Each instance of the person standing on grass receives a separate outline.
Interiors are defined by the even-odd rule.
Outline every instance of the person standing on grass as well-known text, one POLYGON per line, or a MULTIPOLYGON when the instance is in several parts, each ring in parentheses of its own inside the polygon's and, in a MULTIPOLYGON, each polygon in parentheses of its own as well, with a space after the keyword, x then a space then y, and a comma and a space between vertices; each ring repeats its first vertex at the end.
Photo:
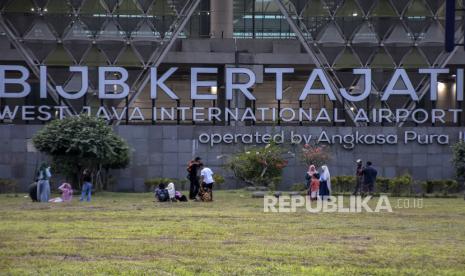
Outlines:
POLYGON ((362 170, 363 176, 363 194, 373 194, 375 182, 376 182, 377 175, 377 171, 376 169, 372 167, 372 162, 368 161, 366 164, 367 166, 362 170))
POLYGON ((319 179, 320 183, 319 191, 319 195, 322 200, 325 200, 330 196, 331 192, 331 178, 328 167, 325 165, 323 166, 322 167, 322 172, 319 179))
POLYGON ((190 161, 188 165, 187 172, 188 170, 188 178, 190 182, 189 198, 192 200, 195 199, 199 192, 200 185, 199 184, 199 178, 200 166, 202 165, 200 156, 195 158, 195 159, 190 161))
POLYGON ((83 201, 86 197, 87 202, 90 202, 91 198, 92 188, 91 177, 87 175, 83 178, 82 194, 81 192, 80 202, 81 201, 83 201))
POLYGON ((311 181, 308 195, 310 196, 310 200, 317 200, 318 196, 318 193, 320 185, 320 180, 319 182, 320 175, 317 173, 313 174, 312 173, 312 177, 311 181))
POLYGON ((37 198, 39 202, 48 202, 50 197, 50 183, 49 181, 52 175, 51 176, 50 168, 46 163, 42 163, 42 164, 39 169, 38 176, 37 174, 38 179, 37 186, 37 198))
POLYGON ((356 186, 354 192, 351 194, 356 195, 361 192, 362 188, 363 176, 363 164, 361 159, 358 159, 356 162, 356 173, 355 171, 356 179, 356 186))
POLYGON ((317 173, 318 173, 314 165, 310 165, 307 172, 306 173, 305 177, 306 183, 306 188, 309 189, 310 189, 310 187, 313 175, 317 173))
POLYGON ((207 167, 203 167, 203 163, 200 167, 201 169, 200 176, 201 174, 201 192, 200 199, 203 201, 212 201, 213 199, 212 190, 214 182, 213 173, 211 169, 207 167))

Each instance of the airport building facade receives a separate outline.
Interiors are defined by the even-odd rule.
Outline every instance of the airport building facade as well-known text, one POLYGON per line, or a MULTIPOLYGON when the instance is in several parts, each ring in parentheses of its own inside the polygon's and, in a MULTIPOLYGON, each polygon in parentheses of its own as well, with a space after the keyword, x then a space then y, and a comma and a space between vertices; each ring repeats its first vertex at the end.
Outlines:
MULTIPOLYGON (((355 159, 371 160, 382 176, 391 177, 409 172, 416 179, 454 178, 451 146, 465 137, 463 106, 465 53, 462 46, 446 53, 444 45, 446 4, 443 0, 107 0, 0 0, 0 177, 19 179, 23 188, 31 182, 38 162, 44 158, 32 147, 30 139, 47 121, 80 113, 97 115, 107 120, 129 143, 133 151, 130 168, 113 173, 117 181, 114 190, 144 191, 144 179, 158 177, 185 179, 187 161, 199 155, 213 171, 225 176, 228 189, 241 186, 224 167, 229 155, 252 146, 264 144, 274 137, 288 150, 289 165, 285 168, 281 189, 303 181, 306 169, 297 156, 301 145, 318 143, 330 146, 333 158, 328 162, 332 175, 354 175, 355 159)), ((463 44, 463 18, 456 16, 456 44, 463 44)), ((457 9, 463 9, 461 1, 457 1, 457 9)))

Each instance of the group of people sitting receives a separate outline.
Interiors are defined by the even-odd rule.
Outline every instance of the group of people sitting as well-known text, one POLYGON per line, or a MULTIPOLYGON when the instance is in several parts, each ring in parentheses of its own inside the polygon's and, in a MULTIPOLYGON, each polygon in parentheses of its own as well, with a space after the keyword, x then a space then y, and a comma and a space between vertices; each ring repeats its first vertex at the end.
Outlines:
POLYGON ((165 202, 170 201, 174 202, 179 201, 184 202, 188 201, 185 195, 182 195, 180 191, 176 191, 174 183, 170 182, 167 186, 163 183, 159 184, 158 188, 155 189, 155 195, 156 199, 160 202, 165 202))
MULTIPOLYGON (((214 183, 213 171, 209 168, 204 166, 200 157, 197 157, 188 163, 187 170, 188 174, 187 177, 190 182, 189 199, 197 201, 213 201, 213 195, 212 191, 214 183)), ((155 190, 155 197, 159 202, 174 201, 187 201, 187 198, 178 191, 175 190, 175 185, 171 181, 167 186, 162 182, 155 190)))
POLYGON ((331 178, 329 170, 327 166, 325 165, 321 167, 321 175, 314 165, 310 165, 307 172, 305 176, 306 182, 306 187, 308 192, 308 196, 309 196, 311 200, 315 200, 319 198, 325 200, 330 196, 331 192, 331 178))

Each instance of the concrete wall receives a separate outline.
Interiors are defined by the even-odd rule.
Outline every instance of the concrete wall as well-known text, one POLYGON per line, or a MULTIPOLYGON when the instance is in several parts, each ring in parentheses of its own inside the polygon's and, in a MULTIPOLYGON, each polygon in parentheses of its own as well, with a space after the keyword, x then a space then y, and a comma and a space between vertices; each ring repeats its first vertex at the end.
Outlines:
MULTIPOLYGON (((148 126, 121 126, 115 127, 115 131, 127 140, 133 150, 131 164, 128 169, 113 172, 118 181, 115 191, 144 191, 144 179, 155 177, 166 177, 184 179, 186 175, 186 164, 193 156, 201 156, 206 164, 215 172, 224 175, 227 182, 223 188, 236 188, 242 186, 232 176, 230 172, 225 171, 222 167, 230 154, 244 149, 244 144, 230 145, 217 145, 213 147, 196 142, 200 133, 252 133, 256 131, 263 133, 279 132, 283 130, 287 135, 291 130, 296 133, 317 135, 324 129, 329 135, 352 133, 356 130, 362 133, 380 134, 378 133, 392 134, 396 133, 401 137, 408 128, 373 127, 369 128, 331 127, 272 127, 262 126, 258 127, 190 126, 148 126)), ((332 146, 333 157, 329 164, 332 175, 352 175, 354 170, 354 160, 359 158, 372 161, 378 169, 381 176, 391 177, 408 172, 416 179, 430 179, 453 178, 454 174, 450 161, 452 156, 450 146, 440 145, 420 145, 416 142, 405 145, 400 141, 398 145, 380 145, 358 146, 353 150, 347 150, 338 145, 332 146)), ((46 160, 45 156, 35 152, 29 140, 41 126, 33 125, 0 125, 0 178, 13 178, 18 180, 23 190, 33 181, 35 170, 42 160, 46 160)), ((284 189, 297 182, 302 182, 306 168, 295 158, 291 158, 289 165, 284 172, 283 182, 279 188, 284 189)), ((456 142, 460 128, 414 128, 418 133, 443 134, 449 134, 451 138, 451 143, 456 142)), ((287 145, 289 152, 297 151, 298 148, 287 145)))

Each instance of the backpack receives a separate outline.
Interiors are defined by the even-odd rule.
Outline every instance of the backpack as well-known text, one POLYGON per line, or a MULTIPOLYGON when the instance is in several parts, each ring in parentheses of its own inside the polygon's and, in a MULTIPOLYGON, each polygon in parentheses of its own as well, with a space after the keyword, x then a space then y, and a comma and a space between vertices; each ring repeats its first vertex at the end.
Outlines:
POLYGON ((192 168, 195 162, 194 161, 190 161, 188 164, 187 169, 186 169, 189 174, 191 174, 192 170, 192 168))
POLYGON ((155 194, 155 195, 158 200, 158 201, 163 202, 164 202, 168 201, 169 197, 169 194, 167 190, 165 189, 158 189, 155 194))

